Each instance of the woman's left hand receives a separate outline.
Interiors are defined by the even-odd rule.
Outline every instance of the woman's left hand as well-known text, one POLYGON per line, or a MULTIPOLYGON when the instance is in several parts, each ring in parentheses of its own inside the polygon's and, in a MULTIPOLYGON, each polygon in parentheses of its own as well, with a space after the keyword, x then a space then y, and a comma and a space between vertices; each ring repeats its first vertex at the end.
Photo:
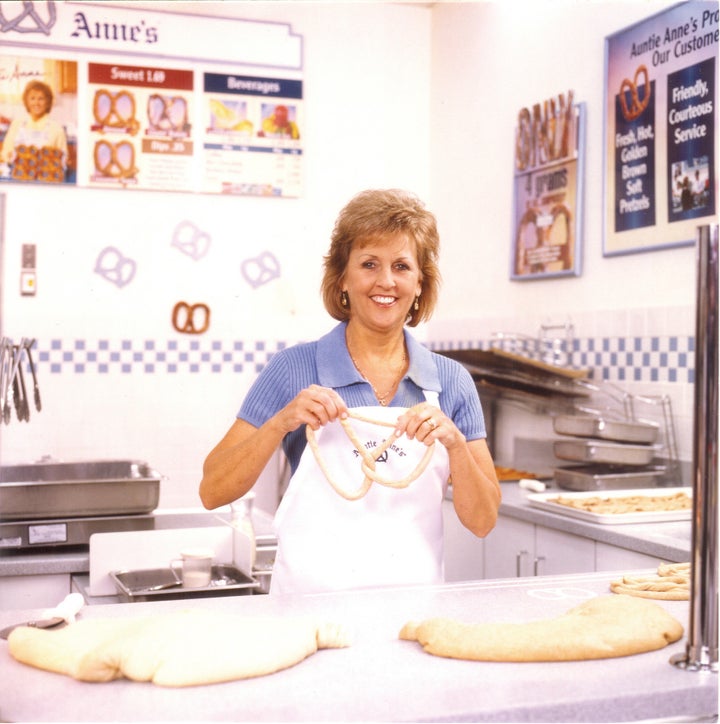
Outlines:
POLYGON ((448 449, 465 442, 465 438, 451 419, 444 414, 440 408, 426 403, 421 403, 409 409, 398 418, 395 429, 395 433, 398 437, 404 433, 410 439, 416 439, 429 447, 437 440, 448 449))

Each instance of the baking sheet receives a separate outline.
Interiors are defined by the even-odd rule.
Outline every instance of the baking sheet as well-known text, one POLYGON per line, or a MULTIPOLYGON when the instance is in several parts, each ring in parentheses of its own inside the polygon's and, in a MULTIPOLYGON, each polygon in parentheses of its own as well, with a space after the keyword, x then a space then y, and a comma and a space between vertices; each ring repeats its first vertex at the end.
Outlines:
POLYGON ((671 496, 683 491, 692 499, 692 487, 677 487, 672 488, 635 489, 608 491, 596 491, 572 493, 564 492, 532 493, 527 496, 530 505, 557 514, 577 518, 588 522, 613 525, 620 524, 682 521, 691 519, 692 509, 669 511, 645 512, 636 512, 624 514, 598 514, 562 505, 551 501, 561 496, 565 498, 579 500, 586 498, 600 497, 603 499, 636 496, 652 497, 657 496, 671 496))

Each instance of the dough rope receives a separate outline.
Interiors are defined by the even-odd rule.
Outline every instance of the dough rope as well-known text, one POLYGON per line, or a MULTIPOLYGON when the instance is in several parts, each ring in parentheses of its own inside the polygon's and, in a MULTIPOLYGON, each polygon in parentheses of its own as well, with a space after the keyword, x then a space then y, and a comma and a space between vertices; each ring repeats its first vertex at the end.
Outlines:
POLYGON ((690 562, 672 564, 664 563, 659 566, 657 575, 643 576, 625 576, 620 580, 613 581, 610 585, 611 591, 615 593, 660 600, 689 600, 690 588, 690 562))
MULTIPOLYGON (((324 475, 335 491, 342 497, 348 500, 357 500, 365 496, 374 481, 386 487, 399 489, 407 487, 423 473, 429 463, 434 451, 434 445, 429 446, 417 466, 406 476, 399 480, 390 480, 382 477, 375 471, 375 463, 396 440, 395 435, 391 435, 371 453, 365 447, 353 428, 349 419, 339 419, 341 426, 361 457, 360 468, 365 477, 357 490, 350 492, 342 488, 334 478, 321 454, 314 430, 306 424, 306 438, 318 464, 324 475)), ((349 411, 348 416, 359 421, 394 428, 394 423, 374 419, 349 411)))

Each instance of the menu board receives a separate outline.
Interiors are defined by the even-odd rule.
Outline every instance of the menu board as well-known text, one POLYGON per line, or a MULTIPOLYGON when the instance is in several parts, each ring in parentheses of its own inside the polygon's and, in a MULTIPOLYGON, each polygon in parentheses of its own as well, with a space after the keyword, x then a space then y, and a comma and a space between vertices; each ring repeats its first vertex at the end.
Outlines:
POLYGON ((187 191, 193 190, 193 164, 194 144, 192 136, 193 84, 193 70, 173 69, 143 66, 90 63, 88 69, 89 128, 87 138, 92 157, 87 185, 187 191))
POLYGON ((148 190, 299 198, 303 192, 303 83, 301 79, 302 39, 287 24, 193 16, 193 26, 204 31, 189 35, 186 15, 87 3, 75 12, 61 4, 41 28, 25 27, 20 18, 6 29, 0 54, 0 183, 59 184, 118 190, 148 190), (209 37, 217 42, 212 47, 200 39, 209 37))
POLYGON ((204 73, 203 100, 207 122, 203 129, 203 191, 214 193, 297 197, 301 194, 302 174, 301 122, 302 81, 296 80, 252 77, 213 73, 204 73))
POLYGON ((606 38, 604 255, 608 256, 693 243, 699 219, 715 216, 717 205, 716 139, 717 125, 717 63, 720 16, 717 2, 691 1, 673 7, 606 38))

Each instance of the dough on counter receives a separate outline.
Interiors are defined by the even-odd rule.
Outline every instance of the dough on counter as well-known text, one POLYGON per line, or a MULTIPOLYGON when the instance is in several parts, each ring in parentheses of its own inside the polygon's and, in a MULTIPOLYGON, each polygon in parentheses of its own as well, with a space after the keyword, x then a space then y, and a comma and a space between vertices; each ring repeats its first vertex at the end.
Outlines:
POLYGON ((667 600, 690 600, 690 585, 691 565, 688 561, 684 563, 662 563, 658 568, 657 575, 645 576, 625 576, 620 580, 613 581, 610 585, 611 591, 615 593, 654 599, 667 600))
POLYGON ((547 661, 571 661, 620 657, 659 649, 680 639, 683 634, 683 626, 658 604, 648 600, 621 595, 610 595, 591 599, 555 618, 521 623, 488 623, 468 624, 445 618, 433 618, 420 623, 408 622, 399 633, 401 639, 418 641, 429 654, 446 657, 482 661, 538 662, 547 661))
POLYGON ((82 681, 105 682, 124 677, 136 681, 151 681, 159 686, 176 687, 209 684, 270 674, 298 663, 321 648, 340 648, 350 645, 348 633, 342 626, 314 622, 308 619, 258 618, 191 610, 142 618, 86 619, 56 631, 25 627, 17 627, 8 638, 10 654, 18 661, 42 669, 67 675, 82 681))

